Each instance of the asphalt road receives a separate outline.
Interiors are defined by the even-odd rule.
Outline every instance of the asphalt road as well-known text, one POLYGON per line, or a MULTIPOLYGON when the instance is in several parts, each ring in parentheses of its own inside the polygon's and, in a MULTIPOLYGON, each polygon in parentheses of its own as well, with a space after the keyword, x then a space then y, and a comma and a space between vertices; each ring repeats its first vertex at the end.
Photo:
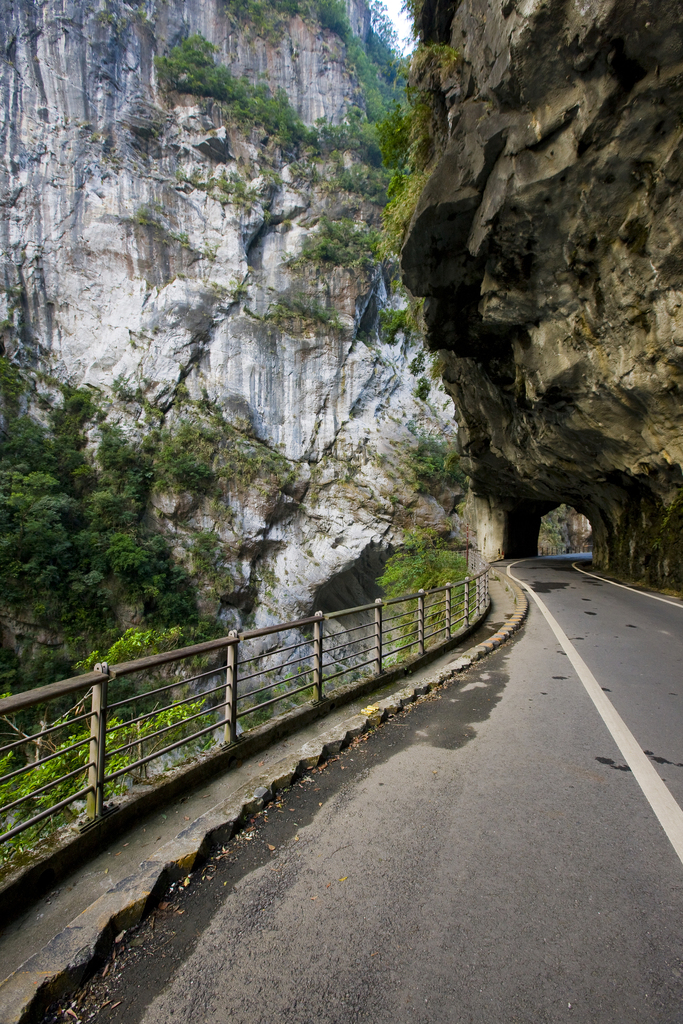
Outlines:
MULTIPOLYGON (((249 1024, 340 1024, 348 1021, 501 1024, 573 1021, 588 1024, 679 1024, 683 1019, 683 865, 590 697, 539 609, 533 604, 527 625, 519 636, 450 685, 398 716, 300 783, 188 886, 178 886, 151 920, 121 942, 104 978, 100 972, 75 1010, 81 1021, 100 1006, 97 1021, 156 1024, 228 1021, 249 1024)), ((676 799, 683 801, 683 680, 681 674, 683 610, 580 575, 566 561, 549 559, 515 565, 513 572, 530 583, 561 625, 676 799)))

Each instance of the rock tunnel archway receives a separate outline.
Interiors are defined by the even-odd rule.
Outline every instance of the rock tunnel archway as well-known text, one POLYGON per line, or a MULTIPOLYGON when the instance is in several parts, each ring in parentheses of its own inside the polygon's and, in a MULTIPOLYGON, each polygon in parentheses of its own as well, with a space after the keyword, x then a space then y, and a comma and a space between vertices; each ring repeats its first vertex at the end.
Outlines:
MULTIPOLYGON (((531 499, 499 499, 476 495, 470 492, 467 505, 466 516, 476 533, 478 545, 484 557, 490 561, 502 558, 522 558, 536 556, 538 552, 539 534, 542 518, 566 502, 561 499, 543 501, 531 499)), ((585 515, 583 510, 567 502, 578 514, 585 515)))

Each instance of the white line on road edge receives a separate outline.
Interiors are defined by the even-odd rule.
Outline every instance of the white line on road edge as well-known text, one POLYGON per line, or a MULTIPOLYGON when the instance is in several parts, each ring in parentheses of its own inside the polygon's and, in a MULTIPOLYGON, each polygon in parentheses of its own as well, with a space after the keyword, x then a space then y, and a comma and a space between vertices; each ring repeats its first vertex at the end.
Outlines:
POLYGON ((549 610, 530 586, 511 572, 511 568, 520 562, 513 562, 507 569, 508 575, 526 589, 539 608, 571 662, 573 667, 639 785, 680 859, 683 863, 683 811, 674 798, 642 750, 631 732, 601 688, 593 674, 549 610))
POLYGON ((647 592, 601 577, 594 573, 590 573, 580 568, 577 562, 573 562, 572 567, 583 574, 610 584, 614 586, 619 587, 652 599, 683 609, 683 603, 670 600, 657 595, 651 594, 647 592))

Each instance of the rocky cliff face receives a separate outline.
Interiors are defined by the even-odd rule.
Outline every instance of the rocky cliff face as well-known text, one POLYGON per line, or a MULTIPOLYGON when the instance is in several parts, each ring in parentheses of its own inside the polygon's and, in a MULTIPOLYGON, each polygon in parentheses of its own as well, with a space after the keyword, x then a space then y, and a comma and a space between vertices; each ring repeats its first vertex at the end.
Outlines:
MULTIPOLYGON (((258 624, 308 613, 322 584, 352 569, 366 550, 386 552, 407 526, 428 525, 444 532, 459 494, 452 489, 420 483, 409 463, 420 433, 450 434, 450 400, 433 386, 431 404, 414 397, 415 378, 406 370, 414 343, 400 332, 391 345, 379 336, 378 311, 398 304, 388 268, 373 258, 295 260, 327 224, 366 234, 379 224, 377 169, 343 140, 318 155, 275 142, 261 127, 239 125, 221 103, 161 87, 153 59, 197 33, 213 44, 216 63, 253 83, 283 89, 302 122, 340 125, 352 107, 363 107, 363 94, 339 36, 301 13, 279 16, 276 26, 239 20, 222 0, 148 3, 6 0, 0 5, 3 289, 0 301, 5 360, 31 383, 21 411, 47 423, 49 409, 61 406, 64 385, 89 392, 100 413, 86 422, 86 473, 102 466, 95 454, 103 426, 119 426, 123 437, 155 463, 154 444, 176 461, 164 476, 149 468, 144 528, 161 536, 198 585, 201 609, 231 627, 247 620, 258 624), (182 479, 181 461, 191 448, 205 477, 182 479)), ((14 607, 2 611, 7 645, 28 637, 59 645, 64 633, 40 611, 14 607)), ((122 591, 115 610, 120 628, 144 621, 148 610, 143 590, 136 600, 122 591)), ((357 2, 347 9, 355 33, 369 32, 368 8, 357 2)), ((268 4, 253 3, 249 9, 274 16, 268 4)))
POLYGON ((425 0, 418 22, 424 43, 450 44, 460 52, 460 67, 445 84, 422 80, 444 142, 414 216, 402 254, 403 278, 412 292, 424 296, 430 346, 441 354, 445 384, 456 402, 462 448, 473 484, 472 508, 488 555, 534 551, 539 516, 563 501, 589 516, 594 530, 596 564, 620 574, 679 589, 683 586, 682 520, 683 236, 681 105, 683 98, 683 47, 679 5, 671 0, 571 0, 464 0, 454 3, 425 0))

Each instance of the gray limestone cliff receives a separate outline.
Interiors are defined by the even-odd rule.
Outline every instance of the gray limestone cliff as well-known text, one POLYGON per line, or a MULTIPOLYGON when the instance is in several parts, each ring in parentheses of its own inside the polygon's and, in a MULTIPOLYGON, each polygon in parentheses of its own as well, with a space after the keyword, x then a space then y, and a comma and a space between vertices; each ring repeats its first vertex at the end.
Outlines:
POLYGON ((683 25, 678 2, 662 0, 425 0, 417 22, 424 45, 448 44, 458 50, 460 64, 447 81, 416 81, 434 114, 434 134, 442 139, 402 250, 403 281, 415 295, 424 296, 430 348, 439 352, 445 385, 456 403, 464 465, 472 477, 470 510, 477 520, 481 540, 488 555, 535 553, 539 516, 563 501, 589 516, 594 532, 596 565, 620 574, 674 589, 683 589, 683 431, 681 421, 683 372, 683 143, 680 115, 683 103, 683 25))
MULTIPOLYGON (((442 482, 421 482, 409 459, 421 436, 453 437, 452 404, 434 384, 429 402, 414 396, 415 379, 406 369, 420 340, 401 334, 387 341, 379 330, 379 311, 404 302, 393 289, 390 268, 375 258, 317 263, 296 260, 328 224, 371 232, 379 226, 378 167, 367 167, 352 145, 326 157, 275 142, 261 127, 236 124, 217 101, 163 88, 154 59, 197 34, 214 45, 215 62, 253 85, 284 90, 293 109, 307 127, 321 118, 334 127, 365 100, 340 35, 297 13, 280 17, 275 30, 236 20, 223 0, 151 0, 140 7, 117 0, 4 0, 0 5, 0 176, 2 289, 0 315, 4 359, 31 382, 21 408, 43 424, 62 400, 63 386, 90 393, 100 413, 86 424, 86 461, 77 472, 101 471, 96 452, 103 425, 112 427, 144 454, 176 437, 176 469, 155 476, 144 513, 144 529, 165 539, 176 562, 194 576, 201 610, 231 628, 247 621, 260 625, 309 613, 321 586, 369 561, 378 566, 406 527, 427 526, 446 533, 460 492, 442 482), (196 446, 213 488, 177 478, 184 445, 196 446)), ((62 643, 63 629, 39 610, 15 604, 2 610, 5 645, 62 643)), ((146 621, 146 590, 137 600, 122 592, 114 609, 119 629, 146 621)), ((346 8, 355 33, 369 32, 369 10, 360 1, 346 8)), ((78 586, 96 588, 109 569, 101 567, 78 586)))

